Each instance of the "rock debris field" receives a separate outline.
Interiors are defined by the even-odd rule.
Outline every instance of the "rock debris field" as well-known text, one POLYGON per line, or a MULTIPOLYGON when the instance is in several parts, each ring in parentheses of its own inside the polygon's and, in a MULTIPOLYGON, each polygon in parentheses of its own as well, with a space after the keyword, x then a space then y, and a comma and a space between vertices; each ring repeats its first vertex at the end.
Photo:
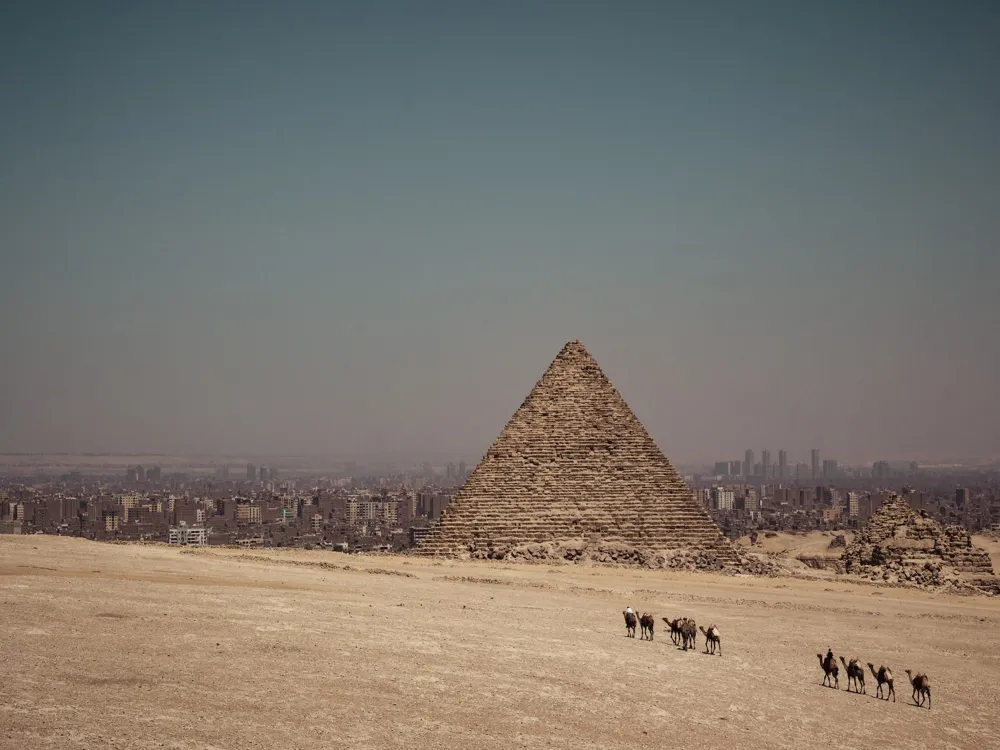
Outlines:
POLYGON ((327 552, 208 549, 189 552, 157 545, 108 545, 72 539, 0 536, 0 748, 416 748, 624 748, 997 747, 1000 697, 1000 600, 824 580, 735 577, 712 574, 593 566, 350 556, 327 552), (890 666, 896 678, 897 704, 825 688, 816 655, 831 647, 837 655, 890 666), (687 616, 721 629, 725 656, 682 651, 672 645, 663 617, 687 616), (626 638, 622 611, 627 603, 657 616, 654 642, 626 638), (929 674, 934 689, 932 711, 911 706, 904 668, 929 674))

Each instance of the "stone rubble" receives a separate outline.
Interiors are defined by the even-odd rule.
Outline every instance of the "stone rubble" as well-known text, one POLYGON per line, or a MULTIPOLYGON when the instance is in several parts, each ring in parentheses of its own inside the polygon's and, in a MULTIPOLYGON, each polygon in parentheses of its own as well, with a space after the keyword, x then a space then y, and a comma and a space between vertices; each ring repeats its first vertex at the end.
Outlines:
POLYGON ((413 554, 491 559, 551 559, 683 569, 740 570, 749 566, 701 506, 582 343, 568 342, 533 389, 425 539, 413 554))
POLYGON ((722 573, 773 576, 781 574, 781 569, 772 563, 748 554, 737 554, 736 561, 727 555, 719 555, 715 550, 657 550, 605 543, 597 544, 569 541, 560 541, 519 545, 478 546, 474 543, 469 545, 467 555, 460 555, 469 559, 538 563, 587 563, 631 566, 652 569, 687 571, 713 571, 722 573))
POLYGON ((937 521, 913 510, 902 496, 892 496, 869 521, 843 553, 842 560, 845 572, 878 582, 929 589, 947 589, 961 593, 990 592, 997 587, 989 554, 973 546, 969 533, 960 526, 942 527, 937 521))

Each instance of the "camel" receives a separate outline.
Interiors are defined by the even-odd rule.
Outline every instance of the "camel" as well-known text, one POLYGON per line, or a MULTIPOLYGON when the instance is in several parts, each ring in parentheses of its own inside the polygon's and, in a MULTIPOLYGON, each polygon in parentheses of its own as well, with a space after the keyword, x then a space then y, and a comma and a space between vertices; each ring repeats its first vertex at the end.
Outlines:
POLYGON ((661 618, 670 628, 671 641, 678 646, 680 645, 681 631, 681 624, 682 620, 681 618, 677 618, 672 621, 665 617, 661 618))
POLYGON ((915 705, 922 706, 925 698, 929 709, 931 708, 931 693, 929 677, 927 675, 918 673, 916 676, 912 676, 911 670, 904 670, 907 675, 914 692, 912 696, 915 705))
POLYGON ((697 627, 695 621, 687 618, 684 618, 681 624, 681 637, 683 650, 696 649, 697 627))
POLYGON ((856 658, 852 658, 850 663, 846 662, 843 656, 840 656, 840 662, 844 665, 848 678, 848 691, 850 693, 852 680, 855 688, 855 692, 866 693, 865 684, 865 675, 862 667, 860 667, 856 658))
POLYGON ((839 690, 839 669, 831 654, 826 659, 821 655, 817 653, 821 666, 825 673, 823 684, 824 686, 835 687, 839 690))
POLYGON ((721 636, 717 627, 712 623, 707 630, 701 626, 699 628, 705 638, 705 652, 710 653, 714 655, 717 647, 720 655, 722 655, 721 636))
POLYGON ((634 637, 637 621, 636 615, 632 611, 625 610, 623 613, 625 620, 627 633, 627 637, 635 638, 634 637))
POLYGON ((888 701, 891 694, 893 702, 896 701, 893 683, 893 677, 890 669, 881 664, 877 673, 872 663, 867 663, 870 669, 877 681, 877 688, 876 697, 882 698, 883 694, 883 685, 887 685, 888 689, 885 695, 885 700, 888 701))
POLYGON ((655 622, 655 617, 647 613, 643 613, 639 620, 642 633, 641 638, 648 636, 648 640, 652 641, 655 622))

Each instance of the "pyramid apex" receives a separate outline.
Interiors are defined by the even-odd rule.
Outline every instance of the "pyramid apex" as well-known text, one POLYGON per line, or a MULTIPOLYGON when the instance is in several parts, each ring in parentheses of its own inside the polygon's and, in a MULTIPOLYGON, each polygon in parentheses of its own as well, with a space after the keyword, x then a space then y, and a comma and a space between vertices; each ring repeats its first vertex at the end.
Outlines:
POLYGON ((572 352, 581 353, 588 353, 586 348, 580 340, 574 339, 566 343, 560 353, 568 353, 572 352))

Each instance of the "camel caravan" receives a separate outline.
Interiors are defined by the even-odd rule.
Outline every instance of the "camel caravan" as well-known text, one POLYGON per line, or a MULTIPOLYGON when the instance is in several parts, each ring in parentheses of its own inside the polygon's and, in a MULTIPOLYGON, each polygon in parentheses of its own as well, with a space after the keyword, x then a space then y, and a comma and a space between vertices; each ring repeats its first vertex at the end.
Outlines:
MULTIPOLYGON (((693 618, 679 617, 672 620, 667 617, 662 617, 663 622, 669 627, 671 640, 677 648, 685 651, 697 649, 697 633, 701 631, 704 641, 704 653, 722 655, 721 633, 713 623, 708 628, 697 626, 693 618)), ((637 624, 641 629, 640 639, 652 641, 654 636, 655 617, 644 611, 640 617, 632 607, 628 606, 623 612, 627 637, 634 638, 637 624)), ((846 691, 867 695, 865 670, 857 658, 846 659, 841 655, 839 659, 847 677, 846 691)), ((872 662, 867 662, 869 669, 876 682, 877 687, 875 695, 877 699, 896 702, 892 670, 883 664, 877 670, 872 662)), ((931 693, 929 677, 921 672, 913 676, 912 670, 905 670, 913 691, 912 696, 914 705, 921 708, 926 702, 927 708, 931 709, 931 693)), ((817 654, 817 658, 824 673, 823 686, 839 689, 840 668, 831 648, 825 655, 817 654)))
MULTIPOLYGON (((719 629, 713 624, 706 628, 697 626, 694 620, 686 617, 672 620, 666 617, 662 617, 663 622, 670 628, 670 637, 675 646, 684 651, 697 649, 697 634, 700 629, 705 639, 705 653, 713 655, 718 651, 718 656, 722 655, 721 637, 719 629)), ((652 614, 644 612, 641 616, 637 616, 635 610, 630 606, 623 611, 626 628, 626 636, 634 639, 637 622, 641 629, 640 639, 652 641, 654 636, 655 618, 652 614)))
MULTIPOLYGON (((893 678, 891 669, 882 664, 877 670, 870 661, 867 665, 877 684, 875 698, 896 702, 893 678)), ((856 657, 846 661, 842 655, 840 659, 848 678, 846 691, 867 695, 865 684, 865 671, 856 657)), ((928 709, 931 708, 930 680, 926 674, 919 673, 914 676, 911 670, 905 670, 913 691, 912 697, 914 705, 921 707, 926 703, 928 709)), ((840 670, 832 651, 828 650, 827 655, 817 654, 820 665, 824 673, 823 686, 839 689, 839 676, 840 670)))

